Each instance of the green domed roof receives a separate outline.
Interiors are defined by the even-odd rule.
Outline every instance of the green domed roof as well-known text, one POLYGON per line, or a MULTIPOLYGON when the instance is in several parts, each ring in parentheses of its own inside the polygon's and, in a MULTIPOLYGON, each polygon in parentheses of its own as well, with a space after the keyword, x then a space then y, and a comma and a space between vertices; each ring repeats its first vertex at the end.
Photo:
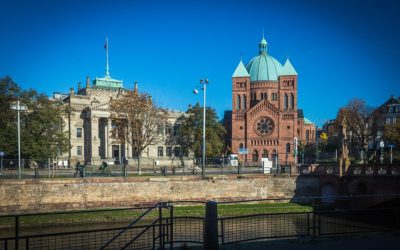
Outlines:
POLYGON ((278 80, 278 78, 283 67, 281 63, 277 60, 271 56, 267 55, 267 43, 264 36, 259 45, 259 55, 251 59, 249 63, 246 65, 246 69, 250 76, 250 81, 266 81, 270 80, 274 81, 278 80))

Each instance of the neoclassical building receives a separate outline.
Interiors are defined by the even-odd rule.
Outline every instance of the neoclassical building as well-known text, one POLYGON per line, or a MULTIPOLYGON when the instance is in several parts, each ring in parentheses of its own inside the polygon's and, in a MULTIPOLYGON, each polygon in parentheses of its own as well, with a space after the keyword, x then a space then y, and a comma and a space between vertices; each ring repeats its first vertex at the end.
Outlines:
POLYGON ((231 126, 227 131, 231 131, 230 142, 232 151, 244 154, 244 160, 247 162, 260 162, 261 158, 278 159, 279 164, 295 164, 296 144, 315 142, 315 125, 304 117, 303 110, 298 108, 298 74, 288 58, 283 65, 268 53, 267 41, 263 37, 259 45, 259 53, 245 65, 240 61, 232 76, 232 103, 231 126))
MULTIPOLYGON (((124 144, 120 144, 114 141, 111 137, 111 131, 113 123, 110 117, 109 103, 111 99, 119 98, 125 91, 122 81, 111 78, 107 71, 105 78, 95 78, 91 84, 90 78, 87 76, 85 87, 78 83, 77 91, 73 88, 70 89, 70 93, 66 95, 55 93, 54 98, 63 101, 69 110, 63 118, 65 124, 64 129, 69 137, 71 147, 69 151, 59 156, 59 159, 65 160, 69 160, 71 165, 75 164, 78 161, 87 163, 98 164, 103 161, 118 163, 125 159, 132 163, 132 159, 135 157, 134 152, 128 143, 124 144)), ((174 136, 176 136, 178 127, 176 121, 184 112, 168 110, 169 115, 167 123, 159 125, 158 133, 160 133, 160 139, 157 145, 147 147, 141 155, 143 164, 152 164, 155 162, 160 162, 160 164, 170 165, 174 159, 180 159, 188 153, 175 143, 174 136)), ((175 162, 174 165, 179 165, 179 162, 175 162)), ((134 87, 137 88, 137 82, 134 87)))

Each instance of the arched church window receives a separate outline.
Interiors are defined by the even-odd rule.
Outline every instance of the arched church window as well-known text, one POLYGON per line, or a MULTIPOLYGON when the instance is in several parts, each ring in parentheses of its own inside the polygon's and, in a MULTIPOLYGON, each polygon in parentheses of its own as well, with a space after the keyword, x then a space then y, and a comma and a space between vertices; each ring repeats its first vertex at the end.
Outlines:
POLYGON ((294 109, 294 96, 292 92, 290 95, 290 103, 291 109, 294 109))
POLYGON ((264 149, 262 152, 262 158, 268 158, 268 151, 264 149))
POLYGON ((245 109, 246 109, 246 95, 243 95, 242 98, 242 108, 245 109))
POLYGON ((252 154, 252 161, 254 162, 258 162, 258 151, 256 150, 254 150, 252 154))
POLYGON ((239 110, 241 109, 241 100, 240 95, 237 95, 236 104, 236 109, 239 110))
POLYGON ((244 147, 243 143, 240 143, 239 148, 239 149, 243 149, 244 147))
POLYGON ((284 97, 284 109, 287 110, 288 108, 288 96, 285 92, 284 97))
POLYGON ((290 143, 287 143, 286 146, 286 153, 290 153, 290 143))

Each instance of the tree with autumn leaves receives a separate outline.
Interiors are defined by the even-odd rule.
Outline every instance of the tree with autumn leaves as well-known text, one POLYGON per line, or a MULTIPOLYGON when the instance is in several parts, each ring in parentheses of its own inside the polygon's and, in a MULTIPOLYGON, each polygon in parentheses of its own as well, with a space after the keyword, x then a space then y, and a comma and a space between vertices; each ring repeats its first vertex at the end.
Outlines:
POLYGON ((140 161, 143 150, 149 146, 156 145, 161 141, 162 135, 158 131, 159 124, 165 124, 167 120, 168 115, 166 110, 157 106, 153 101, 150 95, 146 93, 139 93, 136 86, 134 90, 126 90, 120 98, 111 100, 110 105, 111 118, 114 124, 111 137, 116 141, 122 144, 128 143, 132 147, 134 154, 138 162, 138 174, 141 175, 141 166, 140 161))

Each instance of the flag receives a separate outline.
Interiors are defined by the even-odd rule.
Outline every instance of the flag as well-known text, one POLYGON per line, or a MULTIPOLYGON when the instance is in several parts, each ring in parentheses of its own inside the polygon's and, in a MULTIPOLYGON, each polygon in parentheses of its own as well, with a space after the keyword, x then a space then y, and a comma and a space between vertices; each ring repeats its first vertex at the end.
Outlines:
POLYGON ((108 40, 107 38, 104 45, 104 49, 107 49, 108 45, 108 40))

